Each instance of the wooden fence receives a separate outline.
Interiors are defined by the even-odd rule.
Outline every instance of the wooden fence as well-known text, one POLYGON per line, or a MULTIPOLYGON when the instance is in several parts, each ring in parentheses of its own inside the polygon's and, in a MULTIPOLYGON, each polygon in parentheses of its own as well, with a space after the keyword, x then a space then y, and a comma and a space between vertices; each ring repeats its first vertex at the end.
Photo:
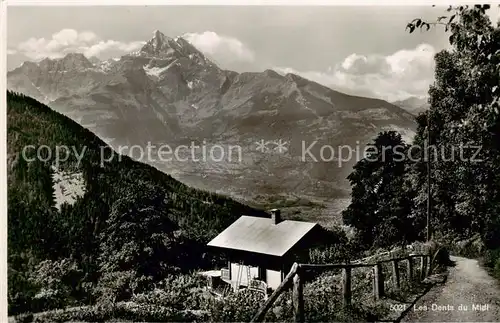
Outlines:
POLYGON ((359 260, 355 262, 343 264, 302 264, 294 263, 290 271, 276 290, 271 294, 252 319, 251 322, 262 322, 267 312, 280 295, 291 285, 293 285, 292 298, 293 309, 296 322, 304 322, 304 300, 303 289, 304 283, 303 279, 305 271, 311 271, 318 272, 335 269, 342 269, 342 294, 343 306, 346 308, 351 305, 352 297, 352 269, 357 268, 373 268, 374 272, 373 279, 373 295, 375 300, 378 300, 384 296, 384 275, 382 269, 382 264, 391 263, 392 271, 391 279, 396 289, 401 287, 399 262, 406 262, 406 276, 409 281, 416 279, 423 280, 432 272, 432 260, 430 251, 425 252, 412 253, 405 256, 394 256, 392 251, 359 260), (419 269, 420 277, 414 277, 414 259, 419 258, 419 269), (389 256, 389 259, 367 262, 368 259, 384 256, 385 255, 389 256))

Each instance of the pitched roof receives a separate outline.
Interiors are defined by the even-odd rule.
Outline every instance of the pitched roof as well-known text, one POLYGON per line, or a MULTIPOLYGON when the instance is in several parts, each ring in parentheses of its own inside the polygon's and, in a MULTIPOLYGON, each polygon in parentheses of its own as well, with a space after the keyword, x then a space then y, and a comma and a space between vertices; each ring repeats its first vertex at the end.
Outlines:
POLYGON ((311 229, 317 225, 316 223, 287 220, 281 222, 275 225, 270 218, 265 218, 249 216, 242 216, 211 241, 208 244, 208 246, 239 250, 277 256, 282 256, 288 251, 308 233, 311 229))

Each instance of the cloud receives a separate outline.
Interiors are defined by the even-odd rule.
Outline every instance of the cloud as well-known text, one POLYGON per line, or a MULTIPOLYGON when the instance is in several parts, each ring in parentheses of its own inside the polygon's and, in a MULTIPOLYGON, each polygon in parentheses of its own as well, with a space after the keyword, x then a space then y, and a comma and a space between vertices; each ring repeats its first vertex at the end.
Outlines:
POLYGON ((137 50, 144 45, 144 41, 138 41, 126 43, 121 42, 112 40, 108 40, 106 41, 101 41, 85 49, 84 54, 89 57, 94 56, 100 57, 101 53, 113 51, 118 51, 122 52, 127 53, 137 50))
POLYGON ((289 68, 274 67, 277 72, 286 73, 294 73, 327 86, 354 94, 376 97, 391 101, 403 99, 413 96, 422 97, 427 95, 428 89, 434 78, 434 56, 436 51, 431 45, 422 44, 412 49, 403 49, 389 55, 362 55, 354 53, 345 58, 343 62, 325 71, 299 71, 289 68))
POLYGON ((202 33, 188 33, 183 35, 183 38, 187 40, 203 53, 213 58, 217 61, 232 62, 236 61, 249 62, 253 62, 255 58, 254 52, 250 49, 238 39, 232 37, 221 35, 211 31, 206 31, 202 33))
POLYGON ((105 59, 117 54, 121 54, 133 51, 138 49, 145 43, 140 41, 130 42, 124 42, 113 40, 102 40, 94 33, 90 31, 85 31, 79 32, 73 29, 65 29, 53 34, 50 39, 40 38, 31 38, 21 43, 17 47, 17 53, 22 54, 31 59, 38 60, 46 57, 51 58, 57 58, 62 57, 66 54, 72 52, 82 53, 88 57, 95 56, 102 59, 105 59))

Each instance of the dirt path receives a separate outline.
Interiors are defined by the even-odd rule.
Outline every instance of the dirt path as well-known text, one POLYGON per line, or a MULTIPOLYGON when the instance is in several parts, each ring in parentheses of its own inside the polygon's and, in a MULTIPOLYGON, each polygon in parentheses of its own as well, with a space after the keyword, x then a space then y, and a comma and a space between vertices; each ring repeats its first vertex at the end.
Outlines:
POLYGON ((415 304, 403 320, 404 322, 500 322, 500 286, 496 280, 491 277, 483 268, 481 268, 476 260, 458 257, 450 257, 455 263, 455 267, 450 268, 448 279, 444 285, 433 289, 415 304))

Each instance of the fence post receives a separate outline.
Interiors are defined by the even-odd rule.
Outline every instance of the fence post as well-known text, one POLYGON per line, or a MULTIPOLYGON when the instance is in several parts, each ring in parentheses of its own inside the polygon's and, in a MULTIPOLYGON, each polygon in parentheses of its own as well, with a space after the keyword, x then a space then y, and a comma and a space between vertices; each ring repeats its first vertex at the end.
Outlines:
POLYGON ((344 308, 350 307, 351 303, 351 267, 345 267, 342 269, 343 277, 343 302, 344 308))
POLYGON ((381 263, 377 263, 374 267, 374 296, 376 300, 380 299, 384 294, 384 280, 381 263))
POLYGON ((421 259, 420 264, 420 280, 424 280, 426 276, 426 266, 427 268, 426 259, 427 261, 426 256, 421 256, 420 259, 421 259))
POLYGON ((392 259, 392 264, 393 274, 392 279, 393 277, 393 283, 397 291, 398 290, 400 289, 400 275, 399 271, 398 260, 394 259, 393 261, 392 259))
POLYGON ((302 270, 299 266, 295 275, 293 279, 293 303, 295 318, 295 322, 304 322, 304 308, 303 287, 303 283, 301 279, 302 270))
POLYGON ((408 281, 411 283, 413 280, 413 259, 410 255, 407 260, 408 261, 407 272, 408 281))
POLYGON ((432 258, 429 254, 428 256, 426 256, 427 261, 426 276, 427 278, 430 274, 432 269, 431 270, 432 262, 432 258))

